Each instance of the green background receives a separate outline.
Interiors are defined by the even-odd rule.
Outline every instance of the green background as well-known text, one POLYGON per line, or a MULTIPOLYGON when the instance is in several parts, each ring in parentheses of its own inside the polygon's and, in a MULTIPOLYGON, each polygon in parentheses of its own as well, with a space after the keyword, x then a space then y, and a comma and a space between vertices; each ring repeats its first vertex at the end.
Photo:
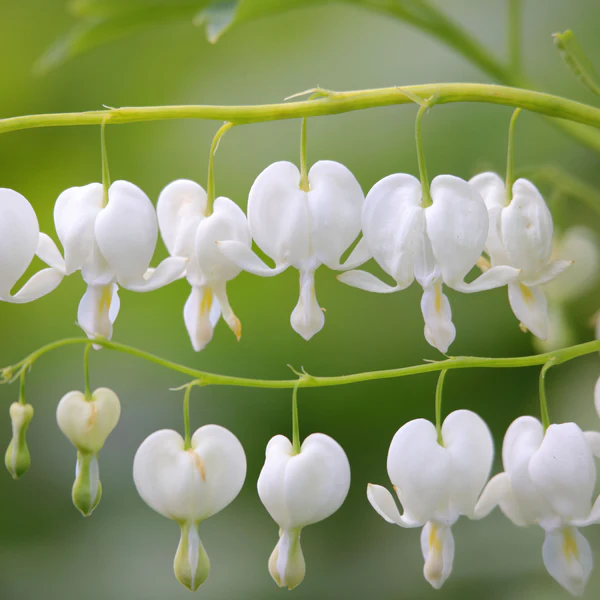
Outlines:
MULTIPOLYGON (((479 71, 439 43, 401 23, 343 5, 309 9, 240 26, 211 47, 200 30, 187 23, 160 26, 96 50, 41 78, 31 73, 36 58, 74 22, 60 0, 0 0, 0 116, 86 110, 109 106, 176 104, 237 104, 274 102, 315 85, 340 90, 447 81, 489 81, 479 71)), ((173 599, 190 597, 172 576, 172 561, 179 535, 177 525, 153 512, 138 497, 130 474, 133 454, 146 435, 160 428, 182 429, 181 392, 168 391, 186 380, 162 368, 105 350, 91 356, 92 386, 107 386, 117 391, 123 406, 122 419, 100 455, 103 501, 90 519, 82 519, 70 502, 76 452, 55 425, 55 407, 62 394, 82 387, 82 347, 69 347, 42 358, 27 379, 27 398, 37 411, 28 433, 33 467, 20 482, 0 473, 0 598, 8 600, 59 599, 173 599)), ((410 365, 441 356, 424 341, 417 286, 395 295, 379 296, 342 286, 324 266, 317 273, 317 296, 326 313, 326 327, 308 343, 290 329, 289 316, 297 300, 298 274, 292 270, 270 280, 242 274, 228 286, 231 304, 244 325, 240 343, 221 321, 207 350, 193 353, 181 317, 189 286, 184 280, 147 295, 123 291, 114 339, 201 369, 235 375, 266 378, 288 378, 288 363, 322 376, 410 365)), ((369 506, 364 492, 368 481, 389 485, 385 467, 388 444, 396 430, 409 419, 433 416, 434 375, 299 392, 301 433, 325 432, 344 446, 352 466, 352 485, 347 501, 334 516, 305 530, 301 541, 308 566, 305 582, 293 592, 295 598, 429 598, 436 594, 423 579, 418 530, 403 530, 385 523, 369 506)), ((192 427, 215 422, 232 430, 243 443, 248 459, 248 476, 242 493, 231 506, 201 526, 200 534, 212 562, 211 577, 198 593, 205 599, 266 598, 284 597, 268 574, 267 559, 277 540, 277 528, 258 500, 256 482, 269 438, 277 433, 291 434, 290 391, 209 388, 193 391, 192 427)), ((568 596, 546 573, 540 556, 543 533, 540 528, 518 529, 497 511, 483 522, 460 521, 455 527, 456 555, 453 574, 439 594, 446 598, 559 598, 568 596)), ((42 229, 56 238, 52 221, 53 202, 62 190, 100 180, 99 127, 19 131, 0 136, 0 185, 18 190, 34 204, 42 229)), ((308 127, 309 162, 329 158, 349 166, 366 192, 378 179, 394 172, 417 173, 413 134, 414 108, 405 105, 311 120, 308 127)), ((106 132, 112 178, 134 181, 155 201, 163 185, 182 176, 204 182, 209 148, 217 123, 184 121, 114 126, 106 132)), ((466 178, 487 167, 503 173, 509 108, 484 105, 454 105, 435 108, 424 121, 424 139, 430 175, 450 173, 466 178)), ((531 0, 524 3, 524 64, 542 88, 592 103, 597 101, 565 71, 549 34, 572 26, 589 55, 600 65, 599 6, 596 0, 573 2, 531 0)), ((474 370, 449 373, 446 382, 444 413, 461 407, 476 410, 492 427, 498 456, 503 434, 514 417, 537 413, 537 369, 474 370)), ((231 197, 245 209, 248 191, 257 173, 276 160, 298 160, 299 121, 238 127, 222 141, 216 161, 217 193, 231 197)), ((84 284, 76 273, 50 295, 30 305, 0 305, 0 365, 11 364, 48 341, 80 334, 74 320, 84 284)), ((503 289, 470 296, 449 292, 458 333, 450 353, 486 356, 514 356, 532 353, 531 338, 520 332, 503 289)), ((517 127, 517 167, 555 162, 594 183, 600 181, 598 158, 537 117, 524 114, 517 127)), ((584 428, 599 428, 591 397, 599 360, 592 355, 552 371, 547 378, 551 415, 556 421, 573 420, 584 428)), ((497 54, 504 54, 506 9, 504 1, 449 0, 437 3, 497 54)), ((593 336, 588 320, 597 308, 597 293, 588 293, 569 308, 580 342, 593 336)), ((597 216, 569 200, 561 225, 584 223, 598 229, 597 216)), ((17 386, 1 388, 0 432, 10 441, 9 404, 17 399, 17 386)), ((600 570, 594 570, 585 597, 594 598, 600 590, 600 570)), ((600 551, 600 527, 583 531, 593 546, 600 551)), ((160 241, 154 263, 166 254, 160 241)))

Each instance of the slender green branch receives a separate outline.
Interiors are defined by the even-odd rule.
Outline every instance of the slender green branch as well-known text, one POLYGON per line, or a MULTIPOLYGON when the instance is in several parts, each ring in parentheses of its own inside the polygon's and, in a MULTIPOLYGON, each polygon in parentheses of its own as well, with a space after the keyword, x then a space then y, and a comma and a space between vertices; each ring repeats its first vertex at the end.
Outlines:
POLYGON ((301 380, 299 379, 293 389, 292 398, 292 440, 293 452, 295 455, 300 454, 301 447, 299 426, 298 405, 297 394, 299 385, 301 380))
POLYGON ((214 158, 223 135, 232 128, 236 124, 229 122, 227 122, 218 130, 213 139, 210 150, 207 183, 207 203, 206 214, 207 216, 211 214, 215 196, 214 158))
POLYGON ((19 399, 20 404, 24 405, 26 404, 25 393, 25 379, 27 368, 26 370, 25 368, 21 370, 20 375, 19 399))
POLYGON ((422 193, 422 204, 424 208, 432 205, 432 201, 430 189, 429 179, 426 166, 425 155, 422 139, 421 122, 423 116, 429 107, 426 103, 419 108, 415 122, 415 137, 418 162, 418 166, 421 183, 422 193))
POLYGON ((180 119, 203 119, 228 121, 238 124, 245 124, 279 120, 332 115, 371 108, 410 103, 414 102, 407 94, 426 100, 434 95, 437 104, 462 102, 473 103, 487 103, 518 107, 544 115, 600 128, 600 109, 558 96, 522 89, 486 84, 443 83, 343 92, 327 92, 325 98, 288 103, 247 106, 205 106, 201 105, 148 107, 128 107, 86 112, 33 115, 0 119, 0 133, 25 129, 41 127, 88 125, 99 125, 104 120, 111 124, 180 119))
POLYGON ((106 144, 105 128, 107 119, 105 116, 101 123, 101 149, 102 171, 103 197, 103 206, 108 205, 108 191, 111 184, 106 144))
POLYGON ((437 440, 440 445, 443 445, 442 428, 442 397, 444 381, 447 371, 448 370, 442 370, 438 378, 438 382, 436 387, 435 402, 435 416, 436 422, 437 440))
POLYGON ((544 364, 540 372, 539 379, 539 392, 540 406, 541 420, 545 431, 549 427, 550 423, 549 413, 548 408, 545 387, 545 379, 546 373, 550 367, 552 367, 555 363, 553 359, 551 359, 544 364))
POLYGON ((191 448, 190 418, 189 403, 191 391, 193 384, 188 384, 185 388, 183 403, 184 429, 184 449, 187 450, 191 448))
POLYGON ((307 152, 307 119, 304 117, 301 124, 300 165, 300 173, 301 175, 299 188, 306 192, 310 191, 310 185, 308 179, 307 152))
POLYGON ((522 109, 518 108, 513 113, 510 121, 509 128, 507 158, 506 179, 505 184, 508 203, 512 198, 512 187, 515 179, 514 176, 514 132, 517 119, 522 109))
MULTIPOLYGON (((224 385, 241 387, 291 389, 295 387, 326 387, 393 378, 463 368, 512 368, 544 365, 550 361, 555 365, 589 354, 600 351, 600 339, 578 345, 537 355, 509 358, 451 357, 445 360, 394 369, 358 373, 347 375, 324 377, 313 376, 306 373, 300 374, 299 379, 272 380, 266 379, 243 378, 206 372, 184 366, 130 346, 100 338, 92 340, 94 344, 146 360, 195 379, 194 385, 224 385)), ((29 368, 35 361, 46 353, 55 349, 76 344, 89 344, 90 340, 86 338, 69 338, 51 343, 35 351, 14 365, 4 368, 0 373, 2 383, 13 382, 23 369, 29 368)))

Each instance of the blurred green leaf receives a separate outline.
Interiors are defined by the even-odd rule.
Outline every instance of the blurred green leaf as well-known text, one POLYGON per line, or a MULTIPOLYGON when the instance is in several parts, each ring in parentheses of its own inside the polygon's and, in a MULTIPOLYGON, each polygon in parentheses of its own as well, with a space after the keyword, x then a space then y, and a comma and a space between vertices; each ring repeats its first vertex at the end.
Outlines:
POLYGON ((113 16, 124 13, 150 9, 151 10, 160 7, 169 7, 182 6, 197 7, 207 3, 207 0, 116 0, 71 0, 69 3, 69 9, 72 14, 79 17, 101 17, 113 16))
POLYGON ((191 19, 196 12, 199 1, 192 4, 188 2, 167 4, 163 2, 159 5, 148 6, 143 9, 120 11, 86 19, 77 24, 68 34, 61 38, 43 54, 35 66, 35 70, 40 73, 44 73, 61 65, 70 59, 87 51, 128 35, 145 27, 167 21, 183 19, 191 19))
POLYGON ((584 53, 575 36, 571 30, 567 30, 563 33, 558 33, 554 34, 554 42, 564 62, 574 75, 589 89, 597 95, 600 95, 600 86, 598 83, 598 76, 592 64, 584 53))

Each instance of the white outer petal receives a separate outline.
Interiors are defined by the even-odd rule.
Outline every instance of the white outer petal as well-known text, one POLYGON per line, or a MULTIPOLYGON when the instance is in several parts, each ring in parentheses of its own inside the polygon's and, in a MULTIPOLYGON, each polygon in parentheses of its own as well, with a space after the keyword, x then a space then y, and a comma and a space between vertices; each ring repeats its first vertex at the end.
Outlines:
POLYGON ((300 173, 296 166, 290 162, 282 161, 268 166, 257 178, 251 188, 248 201, 248 220, 252 237, 261 250, 278 264, 288 263, 297 267, 304 265, 311 255, 310 244, 310 227, 308 203, 306 193, 299 189, 300 173))
POLYGON ((49 266, 56 270, 64 276, 66 273, 65 262, 53 240, 46 233, 40 233, 36 250, 36 255, 49 266))
POLYGON ((318 260, 333 269, 339 268, 341 256, 357 237, 361 230, 361 213, 364 202, 364 195, 360 185, 352 173, 343 165, 337 162, 324 160, 314 164, 308 172, 308 179, 310 187, 307 197, 310 214, 310 225, 312 248, 318 260))
POLYGON ((450 452, 438 444, 435 426, 425 419, 417 419, 407 423, 398 430, 391 443, 387 460, 388 475, 397 490, 402 502, 405 518, 423 524, 427 521, 446 514, 451 492, 452 474, 451 470, 452 460, 450 452))
POLYGON ((552 250, 553 222, 550 212, 543 198, 535 186, 530 182, 524 179, 518 179, 513 186, 513 193, 511 202, 502 212, 501 222, 502 240, 511 261, 511 265, 523 270, 525 277, 532 278, 546 266, 552 250))
POLYGON ((0 192, 0 297, 9 296, 12 288, 25 272, 33 259, 38 245, 39 233, 38 221, 34 210, 25 197, 13 190, 2 188, 0 192))
POLYGON ((39 271, 30 278, 16 294, 7 296, 0 299, 8 302, 17 304, 26 303, 36 300, 50 293, 61 283, 63 276, 60 272, 52 268, 49 268, 39 271))
POLYGON ((587 517, 591 509, 591 501, 596 481, 596 470, 591 450, 580 428, 573 423, 551 424, 546 431, 541 445, 531 458, 528 469, 531 480, 556 513, 566 522, 587 517))
POLYGON ((465 515, 471 517, 478 498, 488 479, 492 464, 494 451, 493 440, 489 429, 485 422, 476 414, 467 410, 457 410, 447 416, 442 426, 442 435, 444 446, 450 454, 452 459, 452 472, 450 506, 450 512, 465 515))
POLYGON ((146 194, 134 184, 124 181, 116 181, 110 187, 108 204, 96 218, 95 229, 96 240, 101 253, 117 277, 119 283, 125 287, 131 282, 141 281, 148 268, 154 252, 158 235, 158 228, 156 214, 153 206, 146 194))
POLYGON ((510 480, 510 485, 523 520, 523 524, 533 524, 549 518, 554 514, 550 505, 544 498, 531 479, 529 469, 529 464, 532 457, 540 447, 544 437, 544 430, 542 425, 536 418, 524 416, 516 419, 509 427, 504 437, 502 453, 504 468, 510 480))
POLYGON ((460 178, 448 175, 440 175, 433 180, 431 186, 432 205, 425 209, 427 234, 431 242, 434 256, 441 269, 444 282, 451 287, 460 283, 476 263, 482 253, 488 233, 489 218, 485 204, 477 189, 460 178))
POLYGON ((200 428, 193 434, 191 442, 192 448, 184 451, 184 439, 174 430, 160 430, 147 437, 136 452, 133 467, 134 482, 141 497, 151 508, 170 519, 197 523, 215 514, 227 506, 238 494, 242 487, 246 473, 246 458, 240 442, 229 430, 216 425, 207 425, 200 428))
POLYGON ((488 212, 489 222, 488 232, 486 240, 485 248, 490 258, 492 265, 510 264, 510 260, 503 246, 501 232, 501 214, 502 210, 507 204, 508 200, 504 181, 495 173, 491 172, 484 172, 472 178, 469 183, 476 188, 481 195, 484 201, 488 212))
POLYGON ((252 242, 246 216, 236 203, 225 197, 220 197, 215 200, 212 214, 199 223, 195 236, 195 255, 197 263, 206 282, 215 281, 229 281, 238 275, 242 269, 228 258, 219 250, 218 242, 228 241, 232 240, 244 245, 250 250, 252 242))
POLYGON ((102 210, 104 200, 102 183, 92 183, 84 186, 69 188, 60 194, 56 201, 54 209, 54 219, 56 231, 64 250, 66 274, 70 274, 81 268, 90 259, 95 241, 95 220, 102 210))
POLYGON ((294 529, 324 520, 339 509, 346 497, 350 483, 350 467, 345 453, 339 444, 327 435, 316 433, 305 438, 298 455, 292 455, 292 444, 283 436, 276 436, 268 443, 265 463, 258 481, 258 490, 261 500, 274 520, 284 529, 294 529))
POLYGON ((392 293, 400 290, 401 289, 399 285, 391 286, 382 281, 372 274, 361 270, 350 270, 337 276, 338 280, 352 287, 375 293, 392 293))
POLYGON ((162 238, 171 256, 184 256, 188 258, 191 256, 186 238, 190 238, 190 222, 196 228, 199 222, 204 218, 206 210, 207 196, 206 192, 200 185, 193 181, 184 179, 179 179, 168 184, 160 193, 156 207, 158 223, 162 238))
POLYGON ((386 177, 374 185, 367 195, 362 213, 363 236, 374 258, 381 267, 398 282, 400 288, 408 287, 414 279, 415 262, 421 250, 425 227, 424 213, 421 206, 422 196, 421 184, 415 177, 405 174, 395 174, 386 177))

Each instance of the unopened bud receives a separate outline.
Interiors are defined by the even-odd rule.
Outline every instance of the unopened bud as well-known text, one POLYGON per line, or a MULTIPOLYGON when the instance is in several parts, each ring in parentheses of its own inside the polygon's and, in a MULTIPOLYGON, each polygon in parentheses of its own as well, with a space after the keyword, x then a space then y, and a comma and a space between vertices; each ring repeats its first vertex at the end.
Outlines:
POLYGON ((305 561, 300 543, 301 528, 290 530, 281 530, 279 541, 272 553, 269 560, 269 572, 279 587, 286 587, 291 590, 302 582, 304 578, 306 569, 305 565, 305 561))
POLYGON ((181 536, 174 561, 174 570, 176 579, 191 591, 196 591, 201 584, 208 578, 210 569, 210 561, 197 532, 197 524, 187 522, 181 525, 181 536))
POLYGON ((29 469, 31 460, 26 438, 26 432, 34 413, 32 405, 15 402, 10 406, 10 414, 12 425, 12 438, 5 455, 5 461, 6 467, 14 479, 18 479, 29 469))
POLYGON ((99 477, 99 467, 96 453, 91 453, 78 451, 76 469, 76 477, 72 491, 72 497, 75 507, 81 512, 83 516, 90 516, 100 501, 102 493, 102 488, 99 477))

